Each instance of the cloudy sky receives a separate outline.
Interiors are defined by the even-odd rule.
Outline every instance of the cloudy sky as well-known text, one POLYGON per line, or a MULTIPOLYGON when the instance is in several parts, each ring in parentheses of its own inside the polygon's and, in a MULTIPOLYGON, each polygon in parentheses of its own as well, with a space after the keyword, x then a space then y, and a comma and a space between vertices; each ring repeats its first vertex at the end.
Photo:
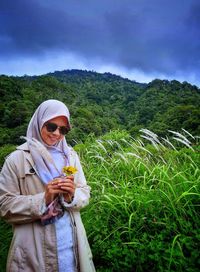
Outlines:
POLYGON ((83 69, 101 72, 109 72, 141 82, 148 82, 155 78, 184 81, 200 86, 200 0, 194 0, 83 0, 0 0, 0 74, 13 75, 37 75, 64 69, 83 69))

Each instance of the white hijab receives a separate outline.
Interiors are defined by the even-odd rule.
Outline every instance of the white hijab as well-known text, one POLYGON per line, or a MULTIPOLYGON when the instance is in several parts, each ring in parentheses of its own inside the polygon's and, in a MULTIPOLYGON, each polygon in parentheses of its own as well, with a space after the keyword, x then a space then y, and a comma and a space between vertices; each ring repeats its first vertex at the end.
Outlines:
POLYGON ((55 118, 59 116, 65 116, 67 119, 70 126, 70 114, 68 109, 65 104, 57 100, 50 99, 45 101, 39 105, 32 117, 29 123, 26 136, 30 139, 34 138, 40 142, 44 145, 49 148, 53 148, 57 147, 60 151, 64 152, 67 145, 65 137, 54 146, 49 146, 43 142, 42 138, 41 137, 41 130, 44 124, 45 123, 49 120, 55 118))
POLYGON ((46 101, 39 105, 32 117, 29 123, 26 136, 26 139, 29 146, 30 152, 33 158, 38 175, 39 175, 44 183, 46 183, 54 177, 55 168, 55 164, 48 150, 55 149, 64 154, 69 161, 68 153, 69 155, 69 148, 66 141, 65 137, 61 140, 54 146, 50 146, 45 143, 44 142, 41 137, 41 130, 45 122, 59 116, 65 116, 67 119, 70 126, 70 116, 69 111, 65 104, 57 100, 50 99, 46 101))

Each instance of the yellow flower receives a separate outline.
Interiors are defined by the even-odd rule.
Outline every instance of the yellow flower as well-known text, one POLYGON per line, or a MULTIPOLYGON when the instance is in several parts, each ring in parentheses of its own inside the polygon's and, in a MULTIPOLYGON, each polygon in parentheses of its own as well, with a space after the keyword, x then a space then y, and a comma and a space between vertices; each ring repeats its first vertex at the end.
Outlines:
POLYGON ((70 175, 74 174, 78 171, 76 167, 70 166, 64 166, 62 170, 65 175, 70 175))

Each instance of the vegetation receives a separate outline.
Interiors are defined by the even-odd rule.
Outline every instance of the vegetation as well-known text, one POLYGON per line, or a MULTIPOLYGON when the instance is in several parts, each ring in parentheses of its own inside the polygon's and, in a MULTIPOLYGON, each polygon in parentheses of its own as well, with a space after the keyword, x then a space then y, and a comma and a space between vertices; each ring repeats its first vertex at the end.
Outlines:
POLYGON ((0 114, 0 145, 7 144, 20 144, 19 136, 25 134, 27 125, 33 113, 38 105, 43 101, 47 99, 58 99, 66 103, 71 113, 71 120, 73 128, 72 132, 68 135, 68 142, 72 145, 81 140, 84 141, 88 134, 92 133, 96 136, 100 136, 111 130, 121 129, 125 129, 134 137, 138 135, 139 129, 144 127, 152 130, 160 136, 165 135, 168 130, 179 130, 183 128, 196 135, 200 133, 200 92, 198 88, 185 82, 181 83, 177 81, 155 80, 148 84, 142 84, 107 73, 103 74, 77 70, 57 72, 43 76, 31 77, 26 76, 22 77, 14 77, 0 76, 0 93, 1 97, 0 114))
MULTIPOLYGON (((89 185, 92 187, 92 195, 90 204, 82 213, 84 224, 86 228, 94 257, 94 261, 98 272, 105 271, 123 271, 127 272, 138 271, 188 271, 193 272, 198 271, 199 264, 199 241, 200 235, 199 231, 200 225, 199 211, 200 195, 199 191, 200 183, 200 150, 198 144, 199 138, 191 135, 185 130, 181 133, 171 132, 175 136, 173 141, 169 142, 167 138, 161 138, 146 129, 141 131, 142 135, 139 139, 134 139, 125 131, 120 130, 111 132, 97 139, 91 134, 86 141, 75 146, 75 150, 79 153, 89 185)), ((6 258, 12 233, 11 227, 0 220, 0 248, 1 272, 5 271, 6 258)), ((14 148, 8 145, 0 149, 0 160, 14 148)))
MULTIPOLYGON (((198 246, 200 235, 199 229, 200 225, 199 211, 200 195, 200 157, 198 149, 175 147, 176 139, 169 149, 169 143, 163 140, 155 145, 144 144, 140 139, 134 140, 126 132, 118 131, 106 135, 97 140, 91 138, 84 144, 75 147, 81 155, 88 181, 92 189, 92 197, 90 205, 83 214, 84 223, 87 229, 97 271, 126 271, 198 271, 200 263, 198 246)), ((144 136, 156 143, 154 136, 145 133, 144 136)), ((183 139, 180 135, 177 139, 183 139)))
MULTIPOLYGON (((200 164, 199 141, 200 125, 200 92, 198 88, 185 82, 181 83, 177 81, 155 80, 148 84, 142 84, 107 73, 103 74, 76 70, 59 72, 37 77, 14 77, 0 76, 0 93, 1 97, 0 112, 0 166, 2 166, 5 158, 21 141, 19 135, 25 135, 28 122, 36 108, 41 102, 47 99, 59 99, 67 104, 71 113, 72 130, 67 136, 67 140, 79 153, 89 185, 92 187, 91 204, 82 212, 84 222, 92 249, 97 272, 112 271, 136 272, 149 271, 181 271, 196 272, 200 266, 198 246, 200 235, 199 202, 200 164)), ((4 272, 8 249, 12 234, 11 227, 0 219, 0 271, 4 272)))

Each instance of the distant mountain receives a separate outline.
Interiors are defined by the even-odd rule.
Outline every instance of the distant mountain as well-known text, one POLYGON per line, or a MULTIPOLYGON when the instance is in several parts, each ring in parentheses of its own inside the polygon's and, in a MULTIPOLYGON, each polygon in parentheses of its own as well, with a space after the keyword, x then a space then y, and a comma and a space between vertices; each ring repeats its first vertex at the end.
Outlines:
POLYGON ((93 71, 73 70, 66 70, 64 71, 57 71, 40 76, 32 76, 14 77, 0 76, 0 93, 1 97, 0 112, 0 144, 11 143, 20 143, 18 135, 24 135, 29 120, 36 107, 44 100, 52 98, 58 99, 66 103, 70 110, 73 129, 68 136, 68 142, 84 140, 89 133, 100 135, 110 130, 119 129, 127 129, 133 136, 137 135, 140 128, 148 128, 161 135, 166 135, 168 129, 179 131, 182 127, 195 135, 200 134, 200 89, 186 82, 181 83, 175 80, 169 81, 156 79, 148 84, 144 84, 135 82, 110 73, 101 74, 93 71))
POLYGON ((73 82, 77 80, 78 79, 86 80, 90 79, 92 81, 100 80, 100 81, 104 80, 109 81, 118 80, 125 81, 134 82, 136 81, 132 81, 127 78, 122 78, 122 77, 108 72, 104 73, 98 73, 94 71, 71 69, 73 70, 54 71, 56 72, 46 74, 47 76, 51 76, 55 77, 60 80, 64 82, 71 81, 73 82))

